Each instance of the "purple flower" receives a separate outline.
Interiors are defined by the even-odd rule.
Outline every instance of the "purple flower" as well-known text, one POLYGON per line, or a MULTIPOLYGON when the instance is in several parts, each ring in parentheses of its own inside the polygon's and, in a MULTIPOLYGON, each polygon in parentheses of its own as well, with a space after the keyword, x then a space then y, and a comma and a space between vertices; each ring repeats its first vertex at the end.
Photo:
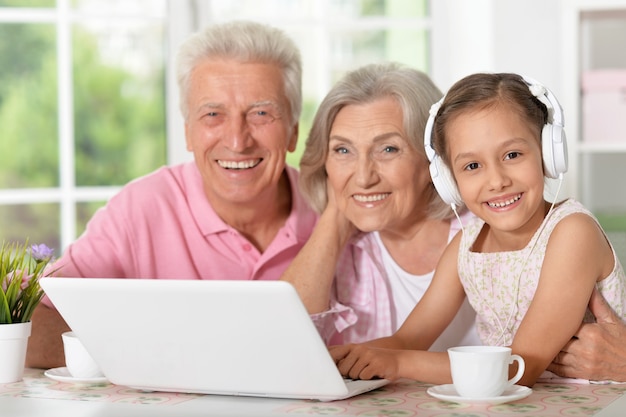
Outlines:
POLYGON ((53 252, 54 250, 48 247, 44 244, 37 245, 32 245, 30 249, 31 255, 37 262, 41 262, 48 261, 52 258, 53 252))

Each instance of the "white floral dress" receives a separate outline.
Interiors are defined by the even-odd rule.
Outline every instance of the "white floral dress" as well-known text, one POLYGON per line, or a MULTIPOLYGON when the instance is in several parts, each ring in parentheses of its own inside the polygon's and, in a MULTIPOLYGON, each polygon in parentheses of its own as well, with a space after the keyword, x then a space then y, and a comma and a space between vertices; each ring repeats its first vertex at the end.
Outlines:
MULTIPOLYGON (((481 219, 476 219, 466 226, 459 250, 459 275, 469 301, 477 314, 477 331, 484 345, 512 345, 513 338, 530 305, 536 290, 546 249, 550 235, 560 220, 573 213, 585 213, 597 221, 593 215, 577 201, 569 199, 554 208, 525 248, 515 251, 488 253, 477 253, 470 250, 485 223, 481 219)), ((625 318, 626 302, 626 279, 623 268, 613 250, 615 261, 615 266, 611 274, 597 284, 598 289, 619 317, 625 318)), ((586 320, 592 319, 588 313, 586 320)))

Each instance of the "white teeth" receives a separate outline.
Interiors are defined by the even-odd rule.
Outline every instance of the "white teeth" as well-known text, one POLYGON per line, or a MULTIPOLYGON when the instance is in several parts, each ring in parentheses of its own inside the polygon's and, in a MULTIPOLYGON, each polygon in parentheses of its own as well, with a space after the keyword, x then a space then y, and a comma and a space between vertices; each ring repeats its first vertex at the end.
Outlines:
POLYGON ((388 197, 390 193, 384 193, 386 194, 366 195, 360 195, 356 194, 352 196, 354 199, 360 202, 373 202, 382 200, 388 197))
POLYGON ((224 168, 231 169, 248 169, 254 167, 260 163, 261 159, 254 159, 256 160, 240 161, 239 162, 235 161, 217 160, 218 165, 224 168))
POLYGON ((488 202, 487 204, 491 207, 496 208, 500 208, 505 207, 516 202, 517 201, 521 198, 521 194, 520 194, 516 196, 515 197, 503 202, 493 203, 495 202, 488 202))

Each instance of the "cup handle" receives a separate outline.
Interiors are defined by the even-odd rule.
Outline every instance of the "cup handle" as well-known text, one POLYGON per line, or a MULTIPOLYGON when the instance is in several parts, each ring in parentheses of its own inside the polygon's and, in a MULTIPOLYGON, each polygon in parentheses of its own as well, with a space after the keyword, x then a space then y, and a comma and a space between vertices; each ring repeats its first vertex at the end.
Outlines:
POLYGON ((518 370, 515 376, 508 381, 507 385, 510 386, 514 385, 516 383, 520 380, 524 373, 525 369, 525 364, 524 359, 520 356, 516 354, 512 354, 510 359, 509 364, 511 364, 515 361, 519 362, 518 363, 518 370))

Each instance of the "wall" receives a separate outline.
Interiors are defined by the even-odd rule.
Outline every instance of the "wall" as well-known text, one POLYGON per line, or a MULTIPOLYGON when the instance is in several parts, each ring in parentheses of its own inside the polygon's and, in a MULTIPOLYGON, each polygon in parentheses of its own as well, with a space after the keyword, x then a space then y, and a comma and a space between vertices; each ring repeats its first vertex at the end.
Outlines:
MULTIPOLYGON (((447 90, 454 82, 466 75, 476 72, 512 72, 521 73, 536 79, 548 86, 558 98, 563 88, 561 72, 566 70, 560 62, 561 35, 560 4, 559 0, 432 0, 431 7, 434 21, 432 75, 435 82, 443 91, 447 90)), ((566 176, 558 198, 575 195, 575 184, 566 176)), ((552 182, 548 194, 554 193, 557 184, 552 182)), ((565 119, 567 123, 568 109, 564 106, 565 119)))
POLYGON ((485 71, 509 71, 527 74, 549 86, 558 96, 560 84, 559 73, 561 69, 559 64, 560 4, 557 0, 433 0, 431 6, 434 20, 433 49, 433 77, 440 87, 446 89, 456 80, 472 72, 485 71))

